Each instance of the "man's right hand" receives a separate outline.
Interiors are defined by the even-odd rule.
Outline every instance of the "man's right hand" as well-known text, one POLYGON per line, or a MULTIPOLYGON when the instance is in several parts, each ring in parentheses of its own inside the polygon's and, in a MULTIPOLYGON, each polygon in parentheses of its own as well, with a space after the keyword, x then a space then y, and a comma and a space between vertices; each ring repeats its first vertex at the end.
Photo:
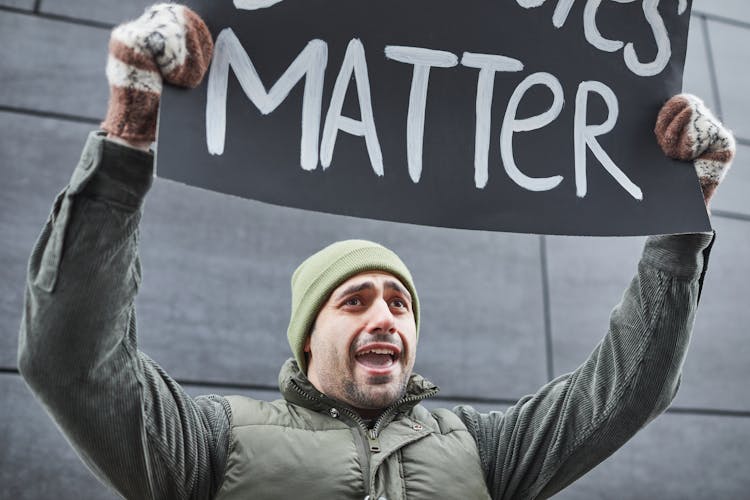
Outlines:
POLYGON ((110 97, 107 115, 100 127, 108 132, 108 138, 146 151, 155 138, 158 109, 163 80, 174 85, 192 88, 199 84, 207 71, 213 51, 213 43, 210 32, 203 21, 196 13, 184 6, 175 4, 157 4, 148 8, 142 16, 134 21, 117 26, 112 32, 109 45, 109 55, 106 72, 110 88, 110 97))

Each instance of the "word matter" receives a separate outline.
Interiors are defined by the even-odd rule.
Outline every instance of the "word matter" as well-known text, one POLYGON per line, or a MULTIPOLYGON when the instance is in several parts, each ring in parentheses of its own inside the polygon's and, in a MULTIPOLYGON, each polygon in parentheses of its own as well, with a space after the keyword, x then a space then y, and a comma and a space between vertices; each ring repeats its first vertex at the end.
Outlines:
MULTIPOLYGON (((206 140, 208 152, 213 155, 223 155, 226 131, 227 87, 231 68, 249 100, 264 114, 272 113, 287 97, 300 80, 305 78, 301 122, 300 166, 307 171, 315 170, 319 163, 325 171, 331 164, 338 131, 364 138, 372 169, 377 176, 384 176, 383 158, 374 117, 367 63, 363 44, 357 37, 350 40, 335 82, 320 137, 324 80, 328 59, 328 43, 319 39, 311 40, 268 91, 263 84, 252 61, 231 28, 224 28, 216 39, 214 57, 209 75, 206 105, 206 140), (361 118, 355 119, 341 114, 350 82, 355 83, 361 118)), ((388 60, 413 65, 413 71, 407 117, 407 164, 411 180, 418 184, 422 171, 422 153, 426 103, 431 69, 460 66, 479 70, 477 79, 474 178, 476 188, 483 189, 488 181, 491 109, 495 79, 498 73, 524 71, 523 61, 501 55, 464 52, 460 58, 451 52, 418 47, 386 45, 383 53, 388 60)), ((500 134, 500 151, 503 166, 509 178, 528 191, 545 191, 553 189, 562 182, 564 176, 532 177, 524 173, 514 160, 513 137, 515 133, 537 130, 553 122, 560 114, 564 105, 563 90, 559 79, 547 72, 535 72, 524 78, 513 91, 506 108, 500 134), (517 118, 518 107, 525 95, 533 86, 545 86, 554 98, 546 112, 527 118, 517 118)), ((643 200, 643 193, 614 162, 596 138, 613 130, 619 114, 618 100, 611 88, 599 81, 583 81, 577 87, 573 128, 576 195, 581 198, 587 195, 586 155, 589 149, 609 174, 636 200, 643 200), (607 107, 607 119, 601 124, 587 124, 587 110, 592 93, 600 97, 607 107)))

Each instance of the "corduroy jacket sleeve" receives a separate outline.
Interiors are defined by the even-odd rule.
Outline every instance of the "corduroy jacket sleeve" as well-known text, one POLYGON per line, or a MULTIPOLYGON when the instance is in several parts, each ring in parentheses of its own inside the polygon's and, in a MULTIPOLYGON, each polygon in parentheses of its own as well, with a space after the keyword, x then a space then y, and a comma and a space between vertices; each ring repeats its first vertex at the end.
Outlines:
POLYGON ((678 388, 681 369, 687 349, 713 234, 700 233, 653 237, 647 240, 636 274, 610 318, 609 331, 587 360, 575 371, 549 382, 534 395, 526 396, 505 412, 480 413, 467 406, 454 408, 476 439, 487 483, 494 499, 546 498, 561 490, 613 453, 640 429, 669 406, 678 388))
POLYGON ((227 401, 219 397, 190 398, 160 367, 137 349, 134 301, 141 278, 137 251, 138 229, 143 199, 151 185, 153 156, 106 140, 101 134, 91 134, 68 186, 57 198, 51 214, 31 255, 19 344, 19 370, 30 387, 89 467, 127 499, 171 498, 209 498, 218 487, 226 459, 230 413, 227 401))

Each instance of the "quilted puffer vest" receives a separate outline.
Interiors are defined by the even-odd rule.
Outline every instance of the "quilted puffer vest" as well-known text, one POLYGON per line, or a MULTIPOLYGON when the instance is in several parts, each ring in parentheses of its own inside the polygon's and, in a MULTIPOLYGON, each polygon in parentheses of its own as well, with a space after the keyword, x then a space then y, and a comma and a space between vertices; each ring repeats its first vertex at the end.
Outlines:
POLYGON ((294 360, 289 360, 282 369, 279 379, 284 400, 265 402, 238 396, 228 397, 233 414, 228 458, 223 482, 216 498, 221 500, 238 499, 387 499, 490 499, 485 482, 475 441, 457 415, 446 409, 430 411, 419 405, 419 401, 435 394, 438 388, 418 375, 413 375, 403 398, 384 412, 369 428, 353 410, 325 396, 315 389, 299 371, 294 360))

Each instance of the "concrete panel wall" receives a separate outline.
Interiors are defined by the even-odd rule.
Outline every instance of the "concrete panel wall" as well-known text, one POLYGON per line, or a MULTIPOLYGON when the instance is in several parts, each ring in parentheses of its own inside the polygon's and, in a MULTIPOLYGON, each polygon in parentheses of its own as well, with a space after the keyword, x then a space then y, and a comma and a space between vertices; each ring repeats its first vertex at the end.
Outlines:
MULTIPOLYGON (((305 212, 222 196, 157 179, 148 200, 142 227, 143 286, 137 303, 141 346, 193 394, 240 392, 254 397, 275 398, 277 369, 289 354, 285 334, 289 305, 288 282, 292 270, 305 256, 337 238, 363 237, 380 241, 396 250, 410 266, 420 289, 424 318, 417 370, 442 386, 442 396, 430 407, 469 402, 484 410, 501 409, 553 377, 576 368, 605 332, 608 316, 635 269, 644 238, 575 238, 483 233, 418 227, 305 212)), ((108 31, 114 23, 136 16, 150 2, 106 0, 0 0, 0 383, 0 498, 37 499, 114 498, 88 471, 17 375, 16 354, 26 260, 54 196, 67 182, 87 134, 103 116, 108 98, 104 69, 108 31)), ((748 334, 750 290, 750 118, 745 90, 750 87, 750 66, 745 49, 750 41, 750 6, 744 1, 695 1, 684 89, 702 96, 736 131, 740 145, 735 166, 715 198, 713 222, 718 235, 679 395, 672 409, 597 468, 560 494, 559 498, 682 498, 744 498, 750 490, 750 340, 748 334)))

